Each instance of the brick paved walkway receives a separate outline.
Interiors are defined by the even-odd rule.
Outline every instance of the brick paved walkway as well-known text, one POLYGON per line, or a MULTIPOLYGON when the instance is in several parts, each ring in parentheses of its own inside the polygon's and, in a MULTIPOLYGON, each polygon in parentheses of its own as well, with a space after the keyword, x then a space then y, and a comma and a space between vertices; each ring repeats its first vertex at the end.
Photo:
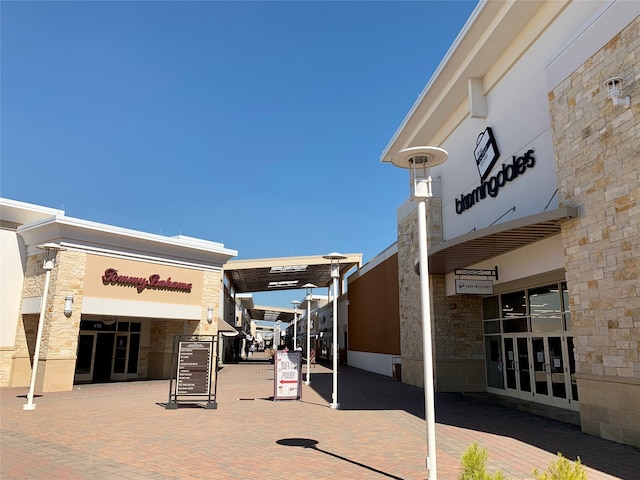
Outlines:
MULTIPOLYGON (((35 398, 35 411, 22 411, 27 388, 1 389, 0 476, 3 480, 24 479, 236 479, 253 478, 266 480, 287 477, 318 480, 369 479, 425 479, 425 431, 422 390, 384 377, 348 367, 339 367, 339 411, 328 408, 332 385, 331 371, 320 365, 311 369, 311 386, 304 386, 301 401, 273 401, 273 366, 266 362, 224 366, 219 374, 217 410, 182 407, 175 411, 162 408, 168 397, 169 381, 154 381, 76 386, 72 392, 50 393, 35 398)), ((489 397, 474 398, 455 394, 436 395, 439 480, 455 480, 460 472, 460 456, 473 441, 488 449, 490 471, 501 470, 511 479, 532 479, 533 468, 544 470, 559 451, 572 460, 579 455, 587 468, 589 480, 640 479, 640 450, 582 434, 576 426, 506 408, 490 401, 489 397)))

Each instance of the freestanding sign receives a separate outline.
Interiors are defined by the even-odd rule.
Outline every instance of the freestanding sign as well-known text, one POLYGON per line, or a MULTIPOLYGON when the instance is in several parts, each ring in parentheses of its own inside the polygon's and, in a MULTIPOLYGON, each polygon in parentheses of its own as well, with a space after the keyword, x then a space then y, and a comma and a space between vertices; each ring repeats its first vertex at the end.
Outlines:
POLYGON ((301 365, 302 357, 299 351, 294 352, 276 351, 274 355, 274 400, 297 399, 301 399, 301 386, 302 372, 301 365))
POLYGON ((170 409, 177 409, 179 402, 185 402, 206 401, 205 409, 217 409, 215 398, 215 384, 212 390, 212 374, 217 372, 216 337, 212 336, 179 336, 174 339, 173 357, 174 359, 170 387, 169 400, 165 408, 170 409))

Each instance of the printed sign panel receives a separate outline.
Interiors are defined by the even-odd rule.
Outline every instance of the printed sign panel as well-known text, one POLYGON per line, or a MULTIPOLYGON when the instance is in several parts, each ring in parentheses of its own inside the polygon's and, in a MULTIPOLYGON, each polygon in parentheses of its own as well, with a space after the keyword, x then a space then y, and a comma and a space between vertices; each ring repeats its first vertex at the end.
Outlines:
POLYGON ((301 380, 302 376, 301 371, 301 352, 294 352, 276 351, 274 357, 274 400, 291 399, 301 399, 301 380))
POLYGON ((469 294, 486 295, 493 294, 493 284, 492 280, 472 280, 456 279, 455 282, 456 294, 469 294))
POLYGON ((177 384, 177 395, 208 395, 211 382, 211 358, 212 342, 188 341, 179 343, 179 354, 177 384))

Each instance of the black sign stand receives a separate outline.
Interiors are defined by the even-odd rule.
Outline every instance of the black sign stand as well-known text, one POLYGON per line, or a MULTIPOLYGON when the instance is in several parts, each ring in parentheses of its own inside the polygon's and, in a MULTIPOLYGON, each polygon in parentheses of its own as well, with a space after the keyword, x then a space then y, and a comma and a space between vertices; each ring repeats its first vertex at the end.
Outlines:
POLYGON ((217 409, 216 401, 218 362, 218 336, 205 336, 193 335, 191 336, 178 336, 174 337, 172 357, 173 359, 169 390, 169 399, 164 408, 169 409, 177 409, 180 403, 200 403, 205 402, 204 409, 217 409), (216 376, 212 385, 212 374, 216 376))

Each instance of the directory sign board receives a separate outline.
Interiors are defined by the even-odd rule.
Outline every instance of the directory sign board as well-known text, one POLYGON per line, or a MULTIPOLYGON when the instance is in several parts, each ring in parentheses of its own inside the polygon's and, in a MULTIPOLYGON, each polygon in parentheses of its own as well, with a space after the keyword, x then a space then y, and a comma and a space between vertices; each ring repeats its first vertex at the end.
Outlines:
POLYGON ((177 395, 208 395, 210 390, 211 378, 211 360, 212 342, 200 341, 181 341, 179 345, 177 387, 177 395))
POLYGON ((301 398, 301 383, 302 376, 301 361, 302 359, 301 352, 276 351, 274 354, 274 400, 297 399, 301 398))

